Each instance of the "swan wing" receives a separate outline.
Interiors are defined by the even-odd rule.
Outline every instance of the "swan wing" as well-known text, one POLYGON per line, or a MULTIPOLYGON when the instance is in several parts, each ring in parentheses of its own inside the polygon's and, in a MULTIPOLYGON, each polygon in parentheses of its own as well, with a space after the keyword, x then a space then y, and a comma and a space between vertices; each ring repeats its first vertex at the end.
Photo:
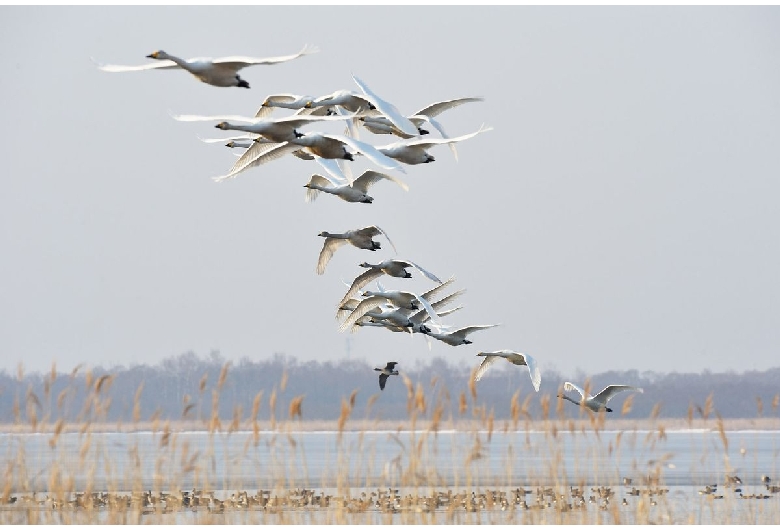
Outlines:
POLYGON ((372 104, 399 129, 404 132, 413 136, 417 136, 418 132, 417 127, 407 118, 401 114, 395 106, 381 98, 376 94, 361 80, 357 77, 353 75, 353 79, 363 93, 370 98, 372 104))
POLYGON ((628 391, 632 391, 636 392, 643 393, 643 389, 637 387, 625 385, 609 385, 600 392, 594 396, 594 400, 596 400, 605 403, 605 404, 615 395, 621 392, 628 391))
POLYGON ((253 167, 259 166, 280 158, 299 149, 298 146, 286 142, 278 143, 268 143, 254 142, 254 145, 247 149, 231 168, 225 177, 231 178, 244 171, 253 167))
POLYGON ((564 383, 564 391, 574 391, 578 392, 583 400, 591 398, 583 389, 576 385, 568 381, 564 383))
POLYGON ((389 180, 399 185, 404 191, 408 191, 409 189, 408 185, 399 179, 390 175, 371 170, 367 170, 353 182, 352 187, 364 193, 367 193, 370 187, 381 180, 389 180))
POLYGON ((107 72, 122 72, 139 71, 157 69, 180 69, 181 67, 173 61, 169 60, 160 60, 141 65, 134 66, 102 64, 98 62, 93 58, 90 58, 93 63, 101 70, 107 72))
POLYGON ((349 183, 350 181, 343 171, 337 160, 333 159, 328 159, 317 156, 312 156, 329 175, 340 185, 349 183))
POLYGON ((384 274, 382 270, 378 268, 370 268, 354 279, 348 290, 337 306, 342 307, 349 299, 360 291, 360 289, 375 279, 384 274))
MULTIPOLYGON (((429 123, 438 131, 442 138, 447 139, 451 138, 446 132, 443 127, 438 121, 431 117, 426 116, 425 119, 429 123)), ((457 163, 458 159, 456 144, 455 142, 447 144, 449 147, 457 163)))
POLYGON ((372 235, 378 235, 378 233, 381 233, 388 241, 393 248, 394 251, 397 255, 397 250, 391 239, 389 237, 387 233, 383 230, 377 226, 375 226, 371 227, 375 229, 379 232, 372 235))
POLYGON ((248 134, 244 134, 240 135, 232 136, 221 138, 205 138, 198 136, 197 137, 201 142, 210 144, 213 143, 221 143, 239 140, 254 140, 255 136, 248 134))
POLYGON ((491 131, 493 127, 488 127, 482 126, 480 129, 472 133, 453 138, 429 139, 421 139, 409 140, 402 143, 402 145, 422 147, 423 149, 427 149, 436 145, 448 144, 463 141, 471 138, 483 132, 491 131))
POLYGON ((456 335, 464 338, 471 333, 481 330, 487 329, 498 326, 500 324, 491 324, 489 325, 476 325, 464 327, 459 329, 452 333, 452 335, 456 335))
POLYGON ((425 297, 415 294, 415 298, 419 301, 423 308, 428 314, 431 321, 435 324, 439 324, 438 316, 436 312, 430 303, 425 297))
POLYGON ((383 373, 379 375, 379 382, 380 390, 384 390, 386 384, 386 380, 390 377, 386 374, 383 373))
POLYGON ((538 393, 541 381, 541 374, 535 359, 530 355, 510 350, 500 350, 498 353, 502 354, 506 359, 516 365, 523 365, 528 366, 530 377, 535 389, 538 393))
POLYGON ((432 305, 436 311, 448 305, 454 301, 459 297, 466 292, 465 288, 458 291, 447 296, 436 302, 433 302, 432 305))
POLYGON ((316 270, 317 274, 321 275, 323 274, 328 263, 337 249, 347 243, 346 239, 333 238, 327 237, 319 256, 316 270))
POLYGON ((432 104, 427 106, 415 113, 415 116, 421 115, 429 117, 434 117, 445 111, 469 102, 473 102, 484 101, 484 98, 480 97, 468 97, 464 98, 460 98, 438 102, 432 104))
POLYGON ((358 305, 340 326, 340 331, 345 331, 351 327, 355 322, 369 311, 378 307, 380 307, 388 301, 383 296, 371 296, 361 301, 358 305))
MULTIPOLYGON (((311 177, 307 185, 316 185, 322 187, 331 187, 334 183, 329 179, 323 176, 314 173, 311 177)), ((321 190, 307 187, 305 195, 305 202, 313 202, 318 197, 321 192, 321 190)))
POLYGON ((475 374, 474 381, 479 381, 486 372, 500 357, 498 356, 487 354, 478 368, 475 374))
POLYGON ((388 169, 395 169, 405 173, 405 170, 398 161, 391 158, 381 152, 375 147, 367 143, 355 139, 348 136, 331 134, 322 134, 324 136, 340 142, 361 153, 373 162, 381 167, 388 169))
POLYGON ((437 286, 430 290, 425 292, 422 296, 428 300, 430 300, 454 282, 455 278, 451 277, 446 281, 441 283, 437 286))
POLYGON ((444 283, 439 278, 432 273, 423 268, 417 264, 409 260, 402 260, 406 263, 416 269, 426 277, 431 280, 437 282, 441 284, 444 283))
POLYGON ((213 64, 233 70, 237 71, 245 67, 253 65, 269 65, 276 64, 292 60, 302 56, 318 52, 320 50, 316 47, 309 47, 307 44, 302 50, 297 53, 283 56, 262 58, 257 58, 242 56, 237 56, 225 57, 212 60, 213 64))
POLYGON ((214 116, 194 115, 178 115, 174 114, 170 111, 168 111, 169 115, 176 121, 189 122, 216 121, 233 121, 247 123, 255 123, 266 120, 263 120, 256 118, 234 115, 218 115, 214 116))

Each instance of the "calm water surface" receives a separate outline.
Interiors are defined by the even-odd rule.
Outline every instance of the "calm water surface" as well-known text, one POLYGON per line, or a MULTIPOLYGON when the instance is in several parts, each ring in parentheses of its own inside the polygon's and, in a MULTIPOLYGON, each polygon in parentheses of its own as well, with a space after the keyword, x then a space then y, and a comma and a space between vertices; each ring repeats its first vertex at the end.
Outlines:
POLYGON ((161 432, 61 434, 54 444, 51 434, 0 434, 0 461, 24 463, 26 484, 13 484, 14 490, 45 491, 53 465, 65 476, 73 476, 75 489, 148 490, 202 487, 204 480, 221 489, 326 488, 341 486, 364 487, 400 487, 402 472, 413 470, 417 485, 443 487, 490 486, 511 487, 562 484, 609 485, 622 484, 622 477, 632 477, 638 486, 644 478, 654 477, 667 486, 700 486, 723 483, 727 474, 739 476, 745 485, 759 485, 762 475, 779 478, 780 431, 734 431, 722 434, 705 430, 659 432, 651 431, 558 432, 555 437, 545 432, 437 432, 371 431, 359 433, 313 432, 261 433, 244 432, 224 433, 182 432, 164 436, 161 432))

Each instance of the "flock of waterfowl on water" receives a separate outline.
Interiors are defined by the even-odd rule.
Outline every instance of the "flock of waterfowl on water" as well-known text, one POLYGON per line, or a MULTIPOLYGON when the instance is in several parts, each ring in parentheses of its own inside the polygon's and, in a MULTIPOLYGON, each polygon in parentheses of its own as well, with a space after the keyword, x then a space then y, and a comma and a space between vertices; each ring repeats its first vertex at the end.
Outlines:
MULTIPOLYGON (((538 486, 534 488, 517 487, 509 490, 487 488, 483 491, 432 490, 428 495, 420 494, 418 489, 410 489, 408 494, 396 488, 361 489, 353 490, 355 496, 329 494, 322 490, 299 488, 284 490, 258 490, 253 495, 245 490, 226 492, 191 490, 154 493, 150 490, 140 492, 112 493, 104 491, 70 493, 66 499, 38 493, 0 498, 0 505, 17 509, 86 510, 138 511, 143 514, 165 514, 186 511, 221 514, 238 510, 255 510, 267 513, 305 509, 342 509, 349 513, 361 513, 375 511, 391 514, 456 510, 472 512, 491 510, 551 510, 561 512, 593 509, 608 510, 630 506, 632 497, 639 498, 649 506, 657 506, 659 498, 666 497, 670 490, 661 487, 649 476, 638 488, 631 478, 623 477, 621 486, 538 486)), ((708 485, 697 493, 711 501, 727 498, 745 500, 765 500, 780 492, 780 485, 775 484, 766 476, 760 477, 764 488, 747 494, 742 491, 742 479, 726 475, 724 484, 727 494, 718 493, 718 485, 708 485)))
MULTIPOLYGON (((352 75, 358 90, 340 90, 321 96, 275 94, 267 96, 252 116, 229 116, 173 115, 177 121, 214 122, 217 129, 242 133, 230 137, 201 139, 208 143, 222 142, 229 147, 244 150, 226 174, 213 178, 218 182, 234 178, 246 171, 288 155, 317 162, 323 171, 313 173, 306 184, 305 201, 312 202, 323 192, 350 203, 372 203, 371 188, 384 180, 409 190, 405 181, 385 171, 406 172, 406 167, 436 161, 428 150, 439 145, 448 145, 457 160, 456 144, 492 129, 483 125, 474 132, 454 137, 447 135, 439 117, 446 111, 465 104, 483 101, 482 97, 465 97, 435 102, 408 116, 403 115, 391 102, 375 93, 363 80, 352 75), (353 178, 348 161, 353 161, 359 155, 378 167, 353 178), (343 124, 347 127, 342 135, 300 130, 331 122, 343 124), (361 129, 375 135, 397 136, 397 141, 380 146, 361 139, 361 129), (275 118, 270 116, 277 108, 295 111, 290 115, 275 118), (426 127, 437 132, 436 138, 426 127)), ((368 269, 355 278, 337 306, 337 318, 341 319, 340 330, 354 332, 365 326, 381 327, 394 332, 418 333, 426 337, 430 349, 432 339, 453 346, 471 344, 470 334, 494 327, 499 324, 472 325, 455 329, 439 320, 463 307, 444 309, 466 291, 460 290, 445 296, 443 290, 451 285, 455 278, 444 281, 415 262, 407 259, 392 258, 376 263, 361 262, 359 266, 368 269), (380 277, 411 278, 411 269, 438 285, 423 293, 385 289, 380 277), (376 281, 377 290, 363 290, 371 281, 376 281)), ((184 69, 202 82, 219 87, 250 87, 237 73, 247 66, 279 64, 317 52, 317 48, 306 46, 296 54, 267 58, 234 57, 184 60, 160 50, 146 56, 155 61, 139 66, 98 65, 102 71, 124 72, 154 69, 184 69)), ((335 252, 346 245, 370 251, 383 249, 376 237, 383 236, 397 253, 386 231, 373 225, 340 232, 321 231, 318 235, 324 239, 315 268, 317 274, 322 275, 335 252)), ((541 376, 536 360, 531 355, 508 349, 480 351, 476 355, 483 358, 473 378, 478 382, 500 357, 517 366, 527 366, 534 389, 539 392, 541 376)), ((612 411, 606 404, 615 394, 625 391, 643 392, 641 388, 625 385, 611 385, 595 395, 570 382, 565 382, 562 390, 580 393, 578 400, 561 393, 559 397, 594 411, 612 411)), ((378 368, 380 390, 384 390, 388 377, 397 374, 396 362, 390 362, 383 368, 378 368)))

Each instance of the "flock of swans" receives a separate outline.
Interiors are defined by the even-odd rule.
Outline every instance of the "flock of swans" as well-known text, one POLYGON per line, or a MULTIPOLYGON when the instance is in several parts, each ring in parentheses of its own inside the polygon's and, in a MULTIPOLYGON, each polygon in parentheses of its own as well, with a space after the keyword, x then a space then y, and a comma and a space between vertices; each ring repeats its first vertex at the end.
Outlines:
MULTIPOLYGON (((224 142, 227 147, 244 150, 226 174, 213 178, 217 182, 233 178, 248 170, 289 155, 305 160, 315 160, 324 171, 312 174, 305 186, 307 203, 313 201, 322 193, 330 194, 346 202, 371 204, 374 198, 367 193, 378 182, 389 181, 408 191, 407 183, 382 171, 391 170, 406 173, 405 167, 435 162, 428 149, 447 144, 457 161, 456 143, 470 139, 492 128, 483 126, 474 132, 454 137, 448 136, 438 117, 446 111, 465 104, 483 101, 481 97, 466 97, 435 102, 408 116, 402 115, 393 104, 378 95, 361 79, 352 75, 358 90, 340 90, 319 97, 293 94, 275 94, 267 96, 253 116, 222 116, 172 115, 175 120, 186 122, 216 122, 214 128, 243 134, 223 138, 202 140, 207 143, 224 142), (367 170, 355 179, 345 161, 353 161, 359 155, 382 170, 367 170), (344 135, 300 130, 330 122, 344 123, 346 129, 344 135), (392 135, 396 141, 380 146, 360 140, 361 129, 375 135, 392 135), (277 108, 295 111, 291 115, 275 118, 270 116, 277 108), (439 133, 434 138, 425 126, 439 133)), ((424 335, 430 348, 432 338, 452 346, 471 344, 470 334, 499 325, 474 325, 453 329, 439 320, 463 307, 444 309, 466 291, 460 290, 443 297, 443 290, 451 285, 454 279, 442 280, 413 261, 393 258, 374 264, 363 262, 358 265, 368 270, 356 277, 337 306, 337 318, 342 320, 339 331, 356 331, 363 327, 383 327, 390 331, 424 335), (438 285, 423 293, 385 289, 379 281, 379 277, 412 278, 410 268, 438 285), (361 290, 372 281, 376 281, 377 290, 361 290)), ((256 58, 239 56, 214 59, 200 58, 185 60, 160 50, 147 55, 153 62, 138 66, 98 65, 101 70, 108 72, 125 72, 158 69, 183 69, 204 83, 218 87, 251 87, 237 72, 248 66, 280 64, 317 52, 317 48, 306 46, 297 53, 280 57, 256 58)), ((397 254, 396 248, 384 230, 373 225, 340 233, 324 231, 318 234, 324 241, 316 266, 316 273, 322 275, 336 250, 348 244, 363 250, 376 251, 382 248, 376 237, 383 236, 397 254)), ((489 352, 479 351, 476 356, 484 358, 475 373, 474 380, 478 382, 500 357, 517 366, 527 366, 534 391, 540 391, 541 375, 536 360, 530 355, 507 349, 489 352)), ((580 394, 578 401, 562 393, 559 397, 593 411, 613 411, 606 404, 617 393, 625 391, 644 392, 641 388, 624 385, 610 385, 594 396, 571 382, 565 382, 562 389, 580 394)), ((378 368, 380 390, 384 390, 387 379, 392 375, 398 375, 397 362, 388 362, 384 368, 378 368)))

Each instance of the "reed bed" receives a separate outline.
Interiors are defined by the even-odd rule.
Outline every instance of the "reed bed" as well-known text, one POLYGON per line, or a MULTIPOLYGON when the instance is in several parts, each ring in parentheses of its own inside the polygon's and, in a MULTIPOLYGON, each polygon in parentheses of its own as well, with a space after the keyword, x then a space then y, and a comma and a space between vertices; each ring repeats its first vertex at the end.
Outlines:
MULTIPOLYGON (((353 418, 357 393, 343 396, 340 416, 329 422, 305 420, 306 396, 280 399, 287 377, 267 393, 258 393, 249 412, 237 406, 229 419, 216 415, 190 420, 194 404, 185 402, 181 420, 141 418, 136 406, 130 421, 111 425, 105 418, 111 404, 105 393, 112 376, 87 377, 88 394, 77 421, 66 423, 56 414, 67 397, 29 394, 19 402, 13 423, 1 429, 0 524, 624 524, 775 524, 780 518, 780 486, 770 478, 778 468, 776 456, 770 469, 760 469, 753 446, 735 447, 734 429, 778 430, 777 399, 770 406, 775 417, 764 417, 729 423, 718 417, 710 402, 692 411, 687 420, 662 420, 657 407, 649 418, 640 421, 620 418, 631 410, 632 396, 613 417, 578 409, 548 395, 541 395, 542 415, 533 419, 527 411, 531 396, 521 401, 518 393, 510 396, 512 417, 499 419, 477 401, 477 389, 472 383, 452 400, 446 388, 429 389, 401 374, 407 394, 405 421, 381 421, 370 416, 353 418), (674 429, 715 433, 706 445, 690 433, 703 477, 717 476, 716 484, 675 483, 671 454, 659 452, 674 429), (629 471, 613 464, 631 454, 629 471), (324 446, 307 451, 318 431, 324 446)), ((217 411, 228 369, 226 364, 210 397, 213 411, 217 411)))

